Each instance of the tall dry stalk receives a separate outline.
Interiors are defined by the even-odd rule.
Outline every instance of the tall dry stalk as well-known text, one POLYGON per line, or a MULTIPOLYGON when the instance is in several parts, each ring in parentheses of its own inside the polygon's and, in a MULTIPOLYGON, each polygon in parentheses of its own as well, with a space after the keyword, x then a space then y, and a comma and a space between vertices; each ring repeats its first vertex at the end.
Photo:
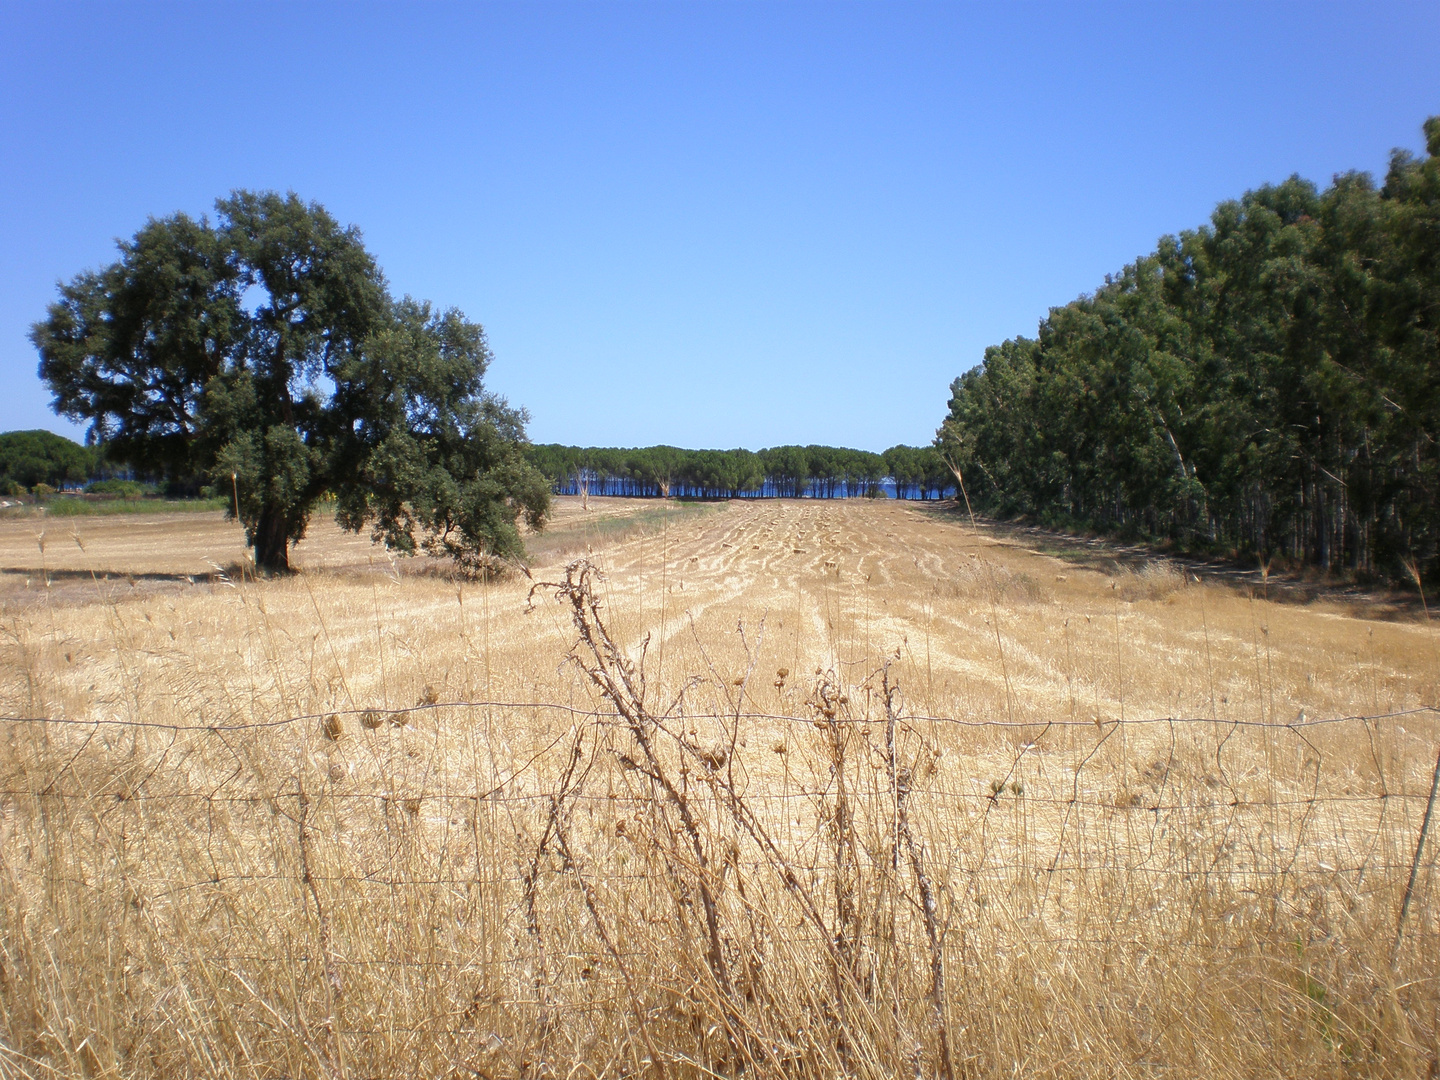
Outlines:
MULTIPOLYGON (((929 952, 930 985, 929 992, 933 1023, 940 1050, 940 1076, 952 1080, 955 1074, 947 1016, 948 1002, 946 990, 945 964, 940 931, 936 890, 925 864, 924 856, 911 828, 908 804, 913 775, 911 770, 896 763, 895 734, 899 718, 899 687, 891 682, 888 662, 882 674, 882 698, 885 715, 885 758, 888 777, 895 804, 895 834, 898 847, 903 848, 916 882, 929 952)), ((892 867, 898 859, 898 849, 892 857, 892 867)))

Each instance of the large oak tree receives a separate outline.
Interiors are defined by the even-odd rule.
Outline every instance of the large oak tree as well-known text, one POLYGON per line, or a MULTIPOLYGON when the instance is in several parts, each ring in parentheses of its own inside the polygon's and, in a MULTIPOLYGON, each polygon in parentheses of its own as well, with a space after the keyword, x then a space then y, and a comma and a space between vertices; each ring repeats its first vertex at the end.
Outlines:
POLYGON ((383 276, 356 229, 343 227, 323 208, 293 195, 239 191, 217 202, 215 221, 179 215, 148 222, 130 241, 120 241, 117 262, 60 284, 60 298, 31 332, 58 413, 91 423, 91 437, 106 444, 109 458, 174 479, 205 479, 231 493, 259 568, 284 571, 318 501, 328 493, 338 498, 339 522, 409 553, 418 547, 452 556, 469 569, 522 553, 517 518, 539 527, 548 511, 548 482, 523 457, 525 414, 485 391, 482 380, 491 357, 482 329, 454 310, 435 314, 425 303, 390 298, 383 276))

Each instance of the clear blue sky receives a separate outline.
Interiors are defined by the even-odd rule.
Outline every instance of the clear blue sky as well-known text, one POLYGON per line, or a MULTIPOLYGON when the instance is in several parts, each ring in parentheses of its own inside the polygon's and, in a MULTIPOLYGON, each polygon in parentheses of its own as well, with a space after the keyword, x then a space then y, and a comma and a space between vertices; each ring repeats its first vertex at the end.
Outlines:
POLYGON ((1440 110, 1440 4, 627 3, 619 4, 31 4, 8 0, 0 8, 0 427, 80 431, 52 414, 26 334, 65 277, 112 260, 114 238, 131 235, 149 215, 201 214, 233 187, 291 189, 360 228, 395 290, 459 308, 486 326, 496 355, 490 385, 531 411, 534 440, 609 445, 749 446, 815 442, 870 448, 928 441, 944 412, 950 379, 981 361, 984 346, 1033 331, 1048 307, 1090 290, 1165 234, 1203 223, 1216 202, 1297 172, 1322 184, 1344 169, 1383 172, 1393 146, 1422 150, 1420 123, 1440 110))

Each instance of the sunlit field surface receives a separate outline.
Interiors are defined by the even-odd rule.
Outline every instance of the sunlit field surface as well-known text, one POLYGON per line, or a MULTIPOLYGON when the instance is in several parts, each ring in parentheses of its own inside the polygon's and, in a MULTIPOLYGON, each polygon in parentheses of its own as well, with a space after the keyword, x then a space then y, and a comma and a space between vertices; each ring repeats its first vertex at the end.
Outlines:
POLYGON ((531 540, 531 574, 459 583, 439 563, 398 559, 317 519, 287 579, 255 580, 237 527, 218 514, 0 521, 0 1075, 327 1077, 895 1076, 1316 1077, 1435 1076, 1440 965, 1435 829, 1416 857, 1440 745, 1440 634, 1418 606, 1350 596, 1302 600, 1277 582, 1205 572, 969 520, 951 508, 882 501, 759 501, 713 505, 561 498, 553 526, 531 540))

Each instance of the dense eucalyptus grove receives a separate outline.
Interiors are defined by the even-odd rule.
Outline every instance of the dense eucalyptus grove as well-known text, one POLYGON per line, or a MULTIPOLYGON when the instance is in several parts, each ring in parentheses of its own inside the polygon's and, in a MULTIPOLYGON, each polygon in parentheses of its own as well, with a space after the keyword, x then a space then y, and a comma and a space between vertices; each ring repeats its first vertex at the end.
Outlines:
POLYGON ((58 413, 90 422, 93 441, 105 443, 108 460, 128 463, 142 473, 211 483, 230 497, 261 568, 282 571, 321 497, 336 496, 341 525, 357 530, 371 524, 376 537, 405 552, 422 545, 471 566, 520 553, 519 515, 539 526, 548 506, 548 482, 525 461, 524 415, 484 390, 483 377, 491 357, 482 329, 454 311, 439 313, 410 299, 394 300, 357 230, 340 226, 323 208, 288 194, 239 192, 217 202, 215 222, 181 215, 150 221, 129 241, 121 241, 119 261, 60 285, 60 298, 31 332, 58 413))
POLYGON ((789 497, 846 497, 883 494, 883 481, 893 480, 899 498, 939 498, 955 485, 953 478, 936 448, 897 446, 881 453, 822 446, 783 446, 759 450, 687 450, 666 446, 631 449, 578 447, 544 444, 530 447, 529 458, 560 492, 655 497, 735 498, 765 494, 789 497))
POLYGON ((948 414, 936 444, 962 474, 975 505, 1171 539, 1188 545, 1290 558, 1331 570, 1395 573, 1413 559, 1434 573, 1440 536, 1440 136, 1440 117, 1426 123, 1427 157, 1396 151, 1382 187, 1360 172, 1341 175, 1324 192, 1296 177, 1218 206, 1208 226, 1168 238, 1090 295, 1050 311, 1035 339, 1017 338, 986 350, 984 364, 954 381, 948 414))

